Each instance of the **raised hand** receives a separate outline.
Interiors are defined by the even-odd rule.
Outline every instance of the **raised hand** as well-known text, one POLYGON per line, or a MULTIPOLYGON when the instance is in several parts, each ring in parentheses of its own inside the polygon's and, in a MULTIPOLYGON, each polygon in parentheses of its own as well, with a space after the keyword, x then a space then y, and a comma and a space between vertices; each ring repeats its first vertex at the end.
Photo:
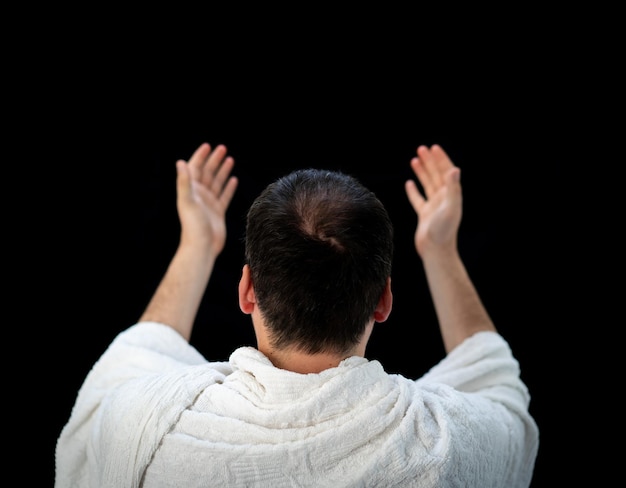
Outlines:
POLYGON ((192 243, 204 246, 208 246, 215 257, 223 250, 226 240, 226 232, 225 215, 236 189, 238 182, 237 178, 230 174, 234 166, 234 160, 231 156, 227 156, 227 148, 223 145, 216 146, 213 150, 208 143, 203 143, 195 151, 188 162, 179 159, 176 164, 177 172, 177 209, 181 226, 181 243, 186 244, 192 243))
POLYGON ((429 147, 422 145, 417 148, 417 156, 411 159, 410 164, 424 191, 422 195, 414 180, 406 180, 405 187, 407 196, 418 217, 418 224, 415 235, 415 245, 419 254, 423 257, 425 253, 432 249, 449 251, 456 250, 458 230, 462 215, 462 194, 460 182, 460 169, 455 166, 447 154, 440 146, 435 144, 429 147))

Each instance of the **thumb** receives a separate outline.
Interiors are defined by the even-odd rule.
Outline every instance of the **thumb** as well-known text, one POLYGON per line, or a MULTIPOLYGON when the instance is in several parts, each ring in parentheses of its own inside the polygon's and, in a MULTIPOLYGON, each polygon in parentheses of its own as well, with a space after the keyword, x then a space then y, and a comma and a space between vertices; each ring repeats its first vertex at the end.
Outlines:
POLYGON ((448 183, 455 185, 460 183, 460 172, 461 174, 460 168, 456 167, 454 167, 447 172, 446 177, 448 183))
POLYGON ((447 171, 445 175, 445 179, 447 190, 449 196, 455 199, 462 199, 461 183, 460 185, 461 171, 459 167, 455 167, 447 171))
POLYGON ((176 163, 177 178, 176 183, 177 196, 180 201, 186 201, 191 199, 192 188, 191 181, 190 173, 186 163, 184 160, 178 160, 176 163))

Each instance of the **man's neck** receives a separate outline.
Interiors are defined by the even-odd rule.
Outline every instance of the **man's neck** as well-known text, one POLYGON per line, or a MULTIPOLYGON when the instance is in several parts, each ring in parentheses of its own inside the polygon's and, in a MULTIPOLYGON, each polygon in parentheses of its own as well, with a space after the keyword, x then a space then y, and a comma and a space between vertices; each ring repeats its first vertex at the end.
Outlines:
POLYGON ((259 348, 260 352, 267 356, 275 367, 286 370, 302 374, 315 373, 319 373, 327 369, 337 367, 342 360, 357 354, 345 354, 323 353, 310 354, 297 350, 279 350, 268 348, 259 348))

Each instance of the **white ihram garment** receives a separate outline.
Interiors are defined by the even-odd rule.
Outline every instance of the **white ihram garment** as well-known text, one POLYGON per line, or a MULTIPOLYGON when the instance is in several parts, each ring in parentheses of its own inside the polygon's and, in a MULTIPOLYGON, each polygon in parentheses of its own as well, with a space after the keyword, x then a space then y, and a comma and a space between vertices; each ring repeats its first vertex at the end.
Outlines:
POLYGON ((234 351, 228 362, 209 362, 169 326, 144 321, 119 334, 85 378, 69 420, 57 441, 55 487, 222 487, 229 486, 254 487, 487 487, 527 488, 530 484, 538 447, 538 428, 528 412, 530 397, 520 378, 518 364, 501 335, 482 331, 467 339, 418 381, 385 372, 379 362, 357 357, 346 358, 340 365, 317 374, 299 374, 276 368, 259 350, 245 346, 234 351))

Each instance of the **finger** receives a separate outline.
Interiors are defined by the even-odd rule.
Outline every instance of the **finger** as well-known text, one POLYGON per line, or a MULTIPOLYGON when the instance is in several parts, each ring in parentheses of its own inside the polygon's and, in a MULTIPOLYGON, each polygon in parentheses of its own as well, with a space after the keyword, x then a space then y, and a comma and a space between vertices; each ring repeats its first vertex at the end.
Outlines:
POLYGON ((214 193, 218 195, 222 193, 224 189, 224 185, 228 178, 234 166, 234 158, 229 156, 224 159, 222 163, 217 170, 217 172, 214 176, 213 181, 211 184, 211 189, 214 193))
POLYGON ((442 177, 442 182, 445 176, 451 168, 455 167, 450 158, 443 148, 437 144, 433 144, 430 151, 432 157, 432 161, 433 167, 437 174, 442 177))
POLYGON ((227 149, 224 145, 220 144, 211 152, 206 161, 206 163, 202 169, 201 181, 203 185, 215 192, 214 182, 215 176, 221 166, 227 151, 227 149))
POLYGON ((420 210, 425 201, 416 184, 414 180, 407 180, 405 183, 405 191, 409 201, 416 213, 419 213, 420 210))
POLYGON ((432 193, 433 189, 433 184, 431 176, 428 172, 422 160, 418 157, 414 157, 410 162, 410 166, 417 177, 425 192, 426 196, 432 193))
POLYGON ((178 160, 176 163, 177 178, 176 182, 177 196, 180 202, 191 200, 192 198, 192 183, 189 165, 183 160, 178 160))
POLYGON ((442 184, 442 176, 439 172, 438 164, 437 151, 434 153, 426 146, 422 145, 417 148, 417 154, 422 166, 422 170, 419 176, 427 197, 436 191, 442 184))
POLYGON ((188 166, 190 173, 191 178, 196 181, 200 181, 202 173, 202 170, 204 166, 208 156, 211 152, 211 146, 205 142, 200 145, 193 154, 189 160, 189 164, 188 166))
POLYGON ((238 180, 236 176, 231 176, 227 181, 219 198, 219 199, 222 204, 224 209, 228 208, 229 205, 232 200, 234 194, 238 185, 238 180))

